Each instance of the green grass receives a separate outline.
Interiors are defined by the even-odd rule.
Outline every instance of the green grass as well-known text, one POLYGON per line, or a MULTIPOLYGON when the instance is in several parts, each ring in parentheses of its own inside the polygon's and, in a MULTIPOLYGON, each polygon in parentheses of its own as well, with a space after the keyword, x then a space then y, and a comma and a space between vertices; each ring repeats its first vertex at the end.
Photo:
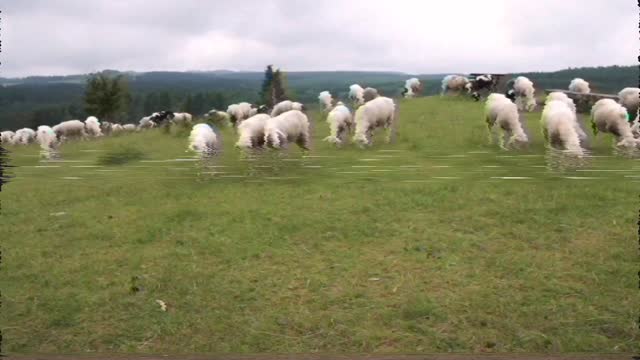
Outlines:
POLYGON ((3 349, 8 353, 85 352, 181 353, 188 352, 545 352, 639 352, 637 324, 637 225, 639 168, 636 160, 612 156, 611 139, 600 133, 593 143, 595 156, 580 168, 550 172, 538 125, 539 113, 528 114, 527 127, 534 140, 527 150, 506 153, 487 144, 481 104, 453 99, 424 98, 401 102, 401 118, 396 144, 385 145, 380 135, 372 149, 362 150, 349 146, 338 150, 320 141, 329 132, 320 115, 315 113, 313 157, 302 158, 295 147, 284 157, 265 155, 260 162, 240 162, 232 130, 223 130, 224 153, 205 163, 184 161, 187 139, 181 133, 163 134, 160 130, 63 145, 63 163, 39 163, 37 146, 11 149, 14 179, 3 188, 1 221, 3 259, 1 276, 3 349), (106 154, 132 154, 145 154, 145 159, 99 166, 106 154), (168 312, 162 312, 156 298, 168 303, 168 312), (530 178, 519 180, 495 179, 505 176, 530 178))

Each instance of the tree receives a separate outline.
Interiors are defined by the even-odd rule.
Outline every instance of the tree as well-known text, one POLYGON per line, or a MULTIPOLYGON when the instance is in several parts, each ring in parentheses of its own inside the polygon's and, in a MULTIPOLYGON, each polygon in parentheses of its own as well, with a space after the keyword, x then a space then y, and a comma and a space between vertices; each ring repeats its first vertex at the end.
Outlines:
POLYGON ((92 76, 88 79, 84 97, 85 103, 85 109, 87 113, 95 116, 102 120, 112 121, 127 111, 131 98, 125 78, 121 75, 110 77, 103 73, 92 76))
POLYGON ((267 106, 271 107, 274 105, 272 101, 272 84, 274 76, 273 65, 268 65, 265 71, 265 77, 263 81, 261 90, 260 94, 260 98, 267 106))
POLYGON ((278 69, 274 72, 273 76, 272 87, 272 103, 275 104, 288 99, 286 92, 286 75, 278 69))

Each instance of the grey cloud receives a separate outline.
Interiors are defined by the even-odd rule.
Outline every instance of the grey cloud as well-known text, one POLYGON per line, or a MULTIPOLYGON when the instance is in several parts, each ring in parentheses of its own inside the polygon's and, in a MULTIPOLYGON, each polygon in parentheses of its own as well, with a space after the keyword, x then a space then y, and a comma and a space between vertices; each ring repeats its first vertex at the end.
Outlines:
POLYGON ((234 1, 164 0, 153 1, 135 0, 25 0, 8 3, 3 10, 3 29, 2 76, 22 76, 34 74, 87 72, 108 68, 127 70, 210 70, 216 68, 243 70, 260 70, 269 62, 290 70, 339 70, 356 69, 403 71, 416 73, 443 72, 552 70, 570 66, 632 64, 638 54, 637 9, 635 2, 620 0, 525 0, 448 1, 435 6, 432 2, 373 0, 365 2, 340 2, 325 0, 238 0, 234 1))

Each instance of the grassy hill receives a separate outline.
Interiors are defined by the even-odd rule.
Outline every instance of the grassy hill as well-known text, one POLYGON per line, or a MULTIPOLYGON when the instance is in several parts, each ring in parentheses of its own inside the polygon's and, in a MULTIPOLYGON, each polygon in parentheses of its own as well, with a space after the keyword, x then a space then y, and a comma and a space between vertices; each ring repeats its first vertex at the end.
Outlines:
POLYGON ((460 351, 471 352, 638 352, 640 343, 634 317, 637 301, 637 181, 640 171, 634 160, 612 154, 612 139, 600 134, 592 143, 593 157, 559 171, 560 158, 544 150, 538 126, 539 113, 526 114, 526 128, 533 140, 527 151, 503 152, 487 144, 481 104, 457 99, 432 97, 403 101, 396 143, 385 145, 378 136, 372 149, 360 150, 350 145, 338 150, 321 141, 329 131, 320 114, 314 114, 313 150, 303 157, 295 147, 281 157, 265 153, 259 161, 243 161, 233 146, 236 138, 230 129, 221 130, 224 151, 211 161, 199 162, 186 153, 186 132, 164 134, 158 130, 63 145, 61 162, 42 162, 35 146, 10 149, 13 179, 2 189, 3 269, 1 278, 4 350, 8 353, 87 352, 179 353, 192 352, 350 352, 411 353, 460 351), (106 165, 102 159, 121 153, 142 155, 140 159, 120 165, 106 165), (162 312, 156 300, 165 301, 168 311, 162 312))

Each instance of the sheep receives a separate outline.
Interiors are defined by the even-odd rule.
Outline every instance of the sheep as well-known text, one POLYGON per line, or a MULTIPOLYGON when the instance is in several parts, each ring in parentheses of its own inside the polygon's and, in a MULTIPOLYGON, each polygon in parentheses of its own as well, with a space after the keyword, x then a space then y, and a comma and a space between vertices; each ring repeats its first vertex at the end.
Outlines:
MULTIPOLYGON (((175 115, 172 111, 164 110, 166 111, 155 112, 149 116, 148 117, 149 120, 153 122, 158 126, 162 126, 163 127, 167 126, 174 117, 175 115)), ((139 121, 142 122, 142 120, 139 121)))
POLYGON ((628 115, 627 111, 622 105, 617 103, 611 99, 601 99, 594 104, 591 110, 591 118, 592 126, 595 136, 598 132, 611 133, 617 139, 616 147, 635 148, 640 144, 640 140, 634 138, 632 129, 627 119, 628 115))
POLYGON ((271 118, 268 114, 256 114, 256 115, 245 120, 240 123, 237 128, 238 136, 238 140, 235 145, 235 147, 247 150, 261 148, 264 146, 265 123, 271 118))
POLYGON ((6 145, 7 144, 11 144, 14 136, 15 136, 15 133, 12 131, 2 131, 0 134, 0 144, 6 145))
POLYGON ((353 142, 357 143, 362 147, 372 144, 372 136, 376 128, 382 127, 387 130, 386 142, 389 143, 391 140, 391 128, 395 120, 395 116, 396 106, 393 100, 387 97, 379 97, 366 103, 356 110, 355 117, 355 133, 353 138, 353 142))
POLYGON ((86 129, 85 128, 85 124, 79 120, 68 120, 56 125, 52 128, 58 137, 61 141, 65 141, 72 138, 78 138, 83 139, 87 137, 86 129))
POLYGON ((323 105, 323 111, 331 111, 332 107, 333 99, 331 93, 328 91, 323 91, 319 94, 318 99, 320 103, 322 107, 323 105))
POLYGON ((101 132, 105 135, 110 135, 113 131, 113 125, 115 125, 111 123, 106 121, 104 121, 100 123, 101 132))
POLYGON ((349 98, 352 102, 354 105, 354 107, 362 105, 365 101, 363 96, 364 90, 361 86, 357 84, 354 84, 350 86, 349 94, 349 98))
POLYGON ((448 75, 443 78, 442 83, 442 87, 441 96, 443 96, 450 91, 454 91, 458 93, 464 89, 468 89, 469 80, 466 77, 458 75, 448 75))
POLYGON ((42 125, 37 128, 36 139, 39 144, 43 150, 47 151, 52 150, 56 148, 58 144, 58 140, 55 132, 50 126, 42 125))
POLYGON ((481 75, 477 76, 474 80, 470 80, 464 87, 474 100, 479 101, 481 96, 480 95, 480 91, 491 91, 495 84, 495 80, 491 74, 481 75))
POLYGON ((577 115, 577 111, 576 106, 573 100, 567 96, 564 92, 551 92, 546 96, 545 103, 553 101, 560 101, 565 103, 572 111, 576 116, 574 117, 575 123, 575 129, 578 134, 581 143, 584 143, 587 139, 587 135, 582 128, 579 123, 577 115))
POLYGON ((228 113, 223 111, 219 111, 215 109, 212 109, 202 116, 208 121, 216 124, 219 126, 229 127, 232 126, 231 118, 228 113))
POLYGON ((16 131, 14 136, 13 137, 12 141, 14 145, 26 145, 30 144, 34 142, 36 138, 36 132, 33 130, 29 128, 23 128, 16 131))
POLYGON ((239 123, 251 117, 252 107, 250 103, 245 102, 241 102, 241 103, 229 105, 226 112, 230 116, 231 124, 235 127, 237 127, 239 123))
POLYGON ((201 156, 206 155, 211 155, 217 150, 218 146, 218 140, 216 135, 212 128, 207 124, 197 124, 193 126, 193 127, 189 137, 189 150, 199 153, 201 156))
POLYGON ((339 145, 343 143, 353 127, 354 124, 352 115, 350 111, 342 102, 338 102, 334 108, 329 113, 326 120, 330 127, 330 135, 323 140, 339 145))
POLYGON ((179 113, 174 111, 173 115, 174 116, 170 118, 170 123, 180 126, 188 126, 192 124, 192 115, 188 113, 184 112, 179 113))
POLYGON ((411 98, 415 96, 416 94, 422 90, 422 86, 420 82, 417 78, 411 78, 407 80, 406 79, 404 88, 402 94, 405 98, 411 98))
POLYGON ((639 114, 631 124, 631 130, 633 135, 636 139, 640 138, 640 116, 639 114))
POLYGON ((302 150, 309 150, 309 143, 310 139, 309 130, 309 121, 307 116, 300 110, 291 110, 267 120, 264 129, 264 142, 268 147, 276 149, 281 149, 291 142, 295 142, 302 150))
POLYGON ((380 96, 377 90, 377 89, 369 87, 368 87, 366 88, 365 88, 362 94, 363 99, 365 103, 370 101, 380 96))
POLYGON ((575 129, 575 117, 576 115, 564 101, 553 100, 546 103, 542 113, 541 120, 543 135, 549 147, 554 148, 560 148, 566 151, 570 154, 580 157, 584 155, 584 151, 580 145, 580 140, 578 134, 575 129))
POLYGON ((305 109, 303 104, 297 102, 293 102, 289 100, 285 100, 275 105, 271 113, 271 118, 276 117, 288 111, 293 110, 304 111, 305 109))
POLYGON ((633 114, 636 114, 640 106, 640 88, 627 87, 622 90, 618 93, 619 103, 626 108, 629 115, 627 119, 631 120, 633 114))
POLYGON ((111 133, 114 135, 121 133, 124 131, 124 127, 120 124, 116 123, 112 125, 111 130, 112 128, 111 133))
POLYGON ((583 94, 587 94, 591 92, 588 82, 581 78, 574 78, 570 83, 568 89, 570 91, 579 93, 583 94))
POLYGON ((85 121, 85 125, 84 123, 86 133, 90 136, 95 137, 99 137, 103 135, 101 129, 100 123, 97 118, 93 116, 89 116, 85 121))
POLYGON ((520 111, 526 111, 528 112, 533 111, 536 105, 535 98, 534 99, 535 90, 531 81, 527 78, 523 76, 518 76, 515 80, 513 84, 513 95, 515 95, 515 101, 517 106, 520 111))
POLYGON ((140 120, 139 121, 138 129, 142 130, 143 129, 150 129, 155 127, 158 125, 152 119, 151 121, 151 117, 157 113, 155 113, 150 116, 144 117, 140 120))
POLYGON ((517 106, 503 95, 495 93, 489 96, 485 104, 485 120, 488 127, 490 143, 493 143, 493 131, 498 126, 503 132, 499 138, 499 146, 505 150, 509 147, 519 147, 528 143, 528 138, 522 127, 519 117, 517 106), (504 143, 504 137, 507 133, 510 135, 506 145, 504 143))
POLYGON ((136 126, 133 124, 127 124, 123 125, 123 131, 128 132, 132 132, 136 130, 136 126))

